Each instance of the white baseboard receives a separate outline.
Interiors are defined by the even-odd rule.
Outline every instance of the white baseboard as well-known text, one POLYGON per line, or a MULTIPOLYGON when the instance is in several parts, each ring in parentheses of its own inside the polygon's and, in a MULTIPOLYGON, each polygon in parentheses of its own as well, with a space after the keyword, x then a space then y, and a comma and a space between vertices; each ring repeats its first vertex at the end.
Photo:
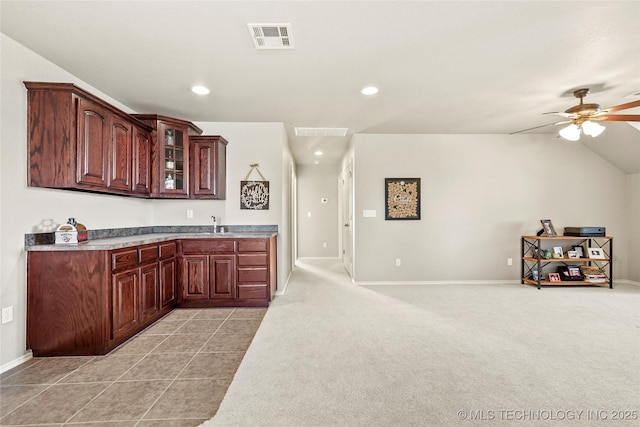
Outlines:
POLYGON ((503 284, 521 284, 520 280, 444 280, 440 281, 353 281, 354 285, 363 286, 388 285, 462 285, 480 285, 503 284))
POLYGON ((616 284, 620 284, 619 283, 637 286, 640 286, 640 282, 626 279, 614 279, 613 283, 615 289, 616 284))
MULTIPOLYGON (((352 280, 352 283, 359 286, 394 285, 400 285, 404 286, 411 285, 480 285, 503 284, 521 284, 520 280, 453 280, 431 281, 356 281, 352 280)), ((640 286, 640 282, 624 279, 614 279, 614 289, 617 284, 625 284, 637 286, 640 286)))
POLYGON ((5 372, 29 360, 33 357, 31 351, 29 351, 22 356, 1 366, 0 367, 0 374, 5 372))
POLYGON ((276 290, 275 295, 284 295, 286 292, 287 287, 290 281, 292 273, 293 270, 291 270, 281 290, 276 290))

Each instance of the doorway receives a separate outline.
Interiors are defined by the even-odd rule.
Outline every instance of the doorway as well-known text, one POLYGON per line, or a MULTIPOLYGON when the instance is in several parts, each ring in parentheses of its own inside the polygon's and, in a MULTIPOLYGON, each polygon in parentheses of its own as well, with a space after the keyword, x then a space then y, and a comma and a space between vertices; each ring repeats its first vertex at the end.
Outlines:
POLYGON ((342 172, 340 179, 340 186, 342 194, 341 201, 341 229, 342 263, 349 276, 352 277, 353 261, 353 213, 352 176, 352 163, 351 160, 342 172))

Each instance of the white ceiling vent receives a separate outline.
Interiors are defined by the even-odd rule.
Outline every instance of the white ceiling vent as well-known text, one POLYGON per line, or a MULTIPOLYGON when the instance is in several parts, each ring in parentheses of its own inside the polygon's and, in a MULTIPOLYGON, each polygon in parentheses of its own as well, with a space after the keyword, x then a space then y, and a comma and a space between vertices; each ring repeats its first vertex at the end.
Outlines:
POLYGON ((299 127, 295 127, 295 136, 311 136, 334 137, 342 137, 347 135, 348 128, 321 128, 299 127))
POLYGON ((255 45, 257 49, 293 49, 293 44, 291 28, 291 24, 248 24, 249 30, 255 45))

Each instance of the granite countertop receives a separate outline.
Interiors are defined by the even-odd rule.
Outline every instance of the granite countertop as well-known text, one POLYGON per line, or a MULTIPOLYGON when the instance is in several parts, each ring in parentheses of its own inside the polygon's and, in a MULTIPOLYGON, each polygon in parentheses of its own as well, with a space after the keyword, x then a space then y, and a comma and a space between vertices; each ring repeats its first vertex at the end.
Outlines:
POLYGON ((270 238, 277 235, 277 226, 224 226, 225 232, 213 233, 210 226, 167 226, 163 227, 147 227, 101 230, 94 230, 89 232, 89 241, 75 244, 54 244, 55 238, 55 233, 42 233, 38 235, 25 235, 25 251, 66 251, 89 250, 110 250, 180 239, 222 239, 245 238, 270 238))

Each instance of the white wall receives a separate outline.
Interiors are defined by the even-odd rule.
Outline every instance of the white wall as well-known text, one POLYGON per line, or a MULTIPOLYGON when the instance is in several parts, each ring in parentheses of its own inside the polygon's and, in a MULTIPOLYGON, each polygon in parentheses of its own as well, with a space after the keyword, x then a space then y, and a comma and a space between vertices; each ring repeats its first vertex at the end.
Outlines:
POLYGON ((636 282, 640 282, 640 250, 640 174, 627 175, 627 187, 629 206, 628 212, 629 230, 629 254, 628 279, 636 282))
POLYGON ((624 173, 581 145, 564 142, 547 135, 360 135, 354 135, 355 228, 354 279, 356 283, 395 281, 412 282, 470 280, 519 280, 519 261, 520 239, 521 234, 533 234, 541 228, 539 219, 550 218, 559 232, 566 226, 606 226, 608 234, 615 237, 615 256, 614 273, 617 278, 627 278, 628 241, 626 177, 624 173), (421 178, 422 188, 421 221, 384 221, 384 177, 421 178), (377 211, 376 218, 362 218, 364 209, 377 211), (395 258, 400 258, 402 267, 395 267, 395 258), (507 266, 507 258, 513 258, 513 266, 507 266))
POLYGON ((282 152, 282 167, 281 171, 283 180, 282 189, 282 203, 281 214, 282 218, 279 229, 279 234, 280 242, 284 242, 284 244, 279 244, 278 265, 278 293, 283 293, 286 289, 287 283, 293 268, 294 261, 293 256, 295 234, 294 229, 295 223, 294 219, 295 211, 295 192, 296 168, 288 142, 285 128, 282 126, 282 139, 286 142, 282 152))
MULTIPOLYGON (((198 122, 195 124, 203 130, 203 134, 212 135, 222 135, 229 143, 227 147, 227 185, 225 201, 200 201, 158 200, 154 201, 154 224, 211 224, 211 214, 221 219, 217 224, 252 225, 257 224, 278 225, 278 287, 282 290, 291 269, 289 227, 290 215, 290 168, 293 163, 288 147, 286 132, 282 123, 234 123, 198 122), (250 170, 250 164, 259 163, 259 170, 269 183, 270 197, 268 210, 240 210, 240 182, 245 179, 250 170), (186 219, 186 209, 194 209, 194 219, 186 219)), ((261 180, 260 176, 255 170, 248 179, 252 180, 261 180)))
POLYGON ((24 250, 24 235, 36 231, 35 227, 44 219, 53 219, 58 223, 64 223, 71 216, 92 229, 145 226, 156 225, 211 224, 211 214, 222 218, 222 224, 275 224, 279 226, 278 247, 278 282, 283 285, 291 269, 291 249, 289 233, 291 219, 290 206, 290 171, 293 165, 284 126, 278 123, 199 123, 205 134, 220 134, 229 140, 227 163, 227 201, 152 200, 39 188, 27 187, 26 90, 22 81, 72 82, 128 113, 132 110, 4 35, 0 35, 1 77, 0 128, 0 236, 1 269, 0 274, 0 307, 14 306, 14 321, 0 326, 0 372, 10 368, 31 355, 26 350, 26 254, 24 250), (261 212, 240 210, 238 197, 240 181, 249 170, 249 163, 259 162, 261 171, 270 182, 271 195, 270 210, 261 212), (186 219, 186 209, 194 209, 194 219, 186 219))
POLYGON ((300 165, 297 170, 298 186, 298 256, 302 258, 306 257, 317 258, 334 258, 339 256, 338 231, 338 183, 339 171, 338 165, 300 165), (321 198, 326 198, 328 203, 322 203, 321 198))
POLYGON ((26 90, 22 82, 30 80, 39 81, 73 82, 125 111, 131 110, 4 35, 0 35, 1 75, 0 91, 2 98, 0 104, 1 141, 0 148, 1 169, 0 174, 0 223, 1 239, 0 306, 14 306, 14 321, 0 326, 0 368, 26 355, 26 258, 24 250, 24 234, 34 232, 34 227, 43 220, 51 218, 62 224, 70 217, 75 217, 89 228, 106 228, 151 225, 152 206, 150 201, 132 198, 97 195, 86 193, 27 187, 26 90))

